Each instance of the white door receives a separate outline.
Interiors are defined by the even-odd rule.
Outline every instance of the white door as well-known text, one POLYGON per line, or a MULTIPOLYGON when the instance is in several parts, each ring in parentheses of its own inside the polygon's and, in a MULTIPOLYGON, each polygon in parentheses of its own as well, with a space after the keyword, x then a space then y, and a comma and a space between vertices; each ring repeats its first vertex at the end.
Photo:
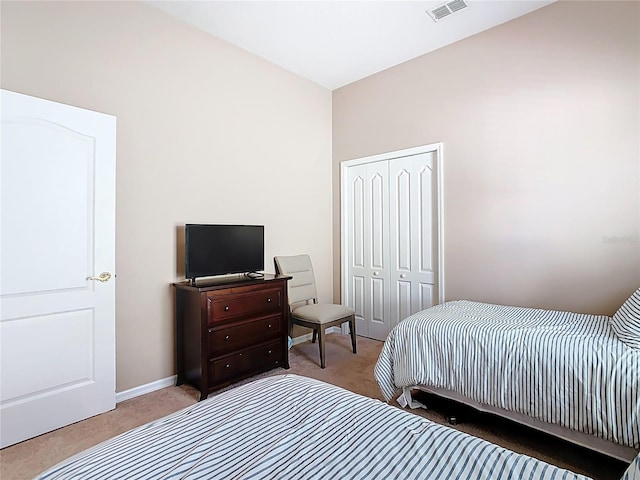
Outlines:
POLYGON ((372 338, 386 337, 388 332, 390 279, 389 258, 389 223, 388 219, 389 203, 388 166, 385 161, 353 166, 348 170, 347 177, 351 221, 348 226, 350 241, 345 252, 350 273, 347 287, 349 291, 347 304, 356 310, 356 332, 360 335, 372 338))
POLYGON ((435 157, 435 151, 389 160, 390 198, 390 269, 392 306, 389 327, 393 328, 400 321, 412 314, 434 305, 437 301, 436 273, 438 252, 437 224, 433 221, 438 218, 437 179, 435 157))
POLYGON ((356 310, 357 334, 371 338, 384 340, 392 328, 401 320, 418 311, 444 301, 442 266, 442 212, 440 167, 442 147, 437 144, 344 162, 342 166, 342 279, 343 302, 356 310))
POLYGON ((7 446, 114 408, 115 400, 115 117, 3 90, 0 99, 1 119, 0 341, 0 447, 7 446), (101 281, 92 280, 103 273, 101 281))

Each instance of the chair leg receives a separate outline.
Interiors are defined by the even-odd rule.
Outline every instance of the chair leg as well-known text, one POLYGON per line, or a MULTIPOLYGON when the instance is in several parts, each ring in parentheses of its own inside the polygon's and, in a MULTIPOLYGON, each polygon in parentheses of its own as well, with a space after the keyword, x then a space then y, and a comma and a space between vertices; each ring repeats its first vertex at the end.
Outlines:
POLYGON ((317 334, 317 330, 315 327, 313 330, 312 339, 312 343, 315 343, 316 342, 317 334))
POLYGON ((318 328, 319 344, 320 358, 321 364, 321 368, 325 369, 325 333, 324 328, 320 327, 318 328))
POLYGON ((356 326, 355 318, 354 318, 349 321, 349 325, 351 338, 353 353, 356 354, 356 333, 355 324, 356 326))

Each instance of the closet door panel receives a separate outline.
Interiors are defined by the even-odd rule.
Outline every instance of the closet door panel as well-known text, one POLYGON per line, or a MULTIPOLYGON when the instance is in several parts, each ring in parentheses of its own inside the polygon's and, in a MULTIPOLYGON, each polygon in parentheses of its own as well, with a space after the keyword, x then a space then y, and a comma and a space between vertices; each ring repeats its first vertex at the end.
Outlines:
POLYGON ((420 295, 419 296, 419 304, 418 311, 428 308, 436 304, 434 296, 434 292, 435 290, 434 285, 430 284, 421 283, 419 286, 420 295))
POLYGON ((368 231, 368 243, 370 246, 370 256, 369 267, 372 269, 382 270, 386 267, 385 248, 387 247, 385 238, 386 230, 384 223, 387 221, 387 214, 385 210, 386 200, 386 185, 387 180, 386 175, 381 175, 381 172, 376 170, 370 173, 369 184, 369 210, 368 215, 370 228, 368 231))
POLYGON ((365 288, 364 290, 365 281, 364 276, 351 275, 351 295, 352 301, 350 306, 355 310, 356 321, 360 321, 357 323, 363 322, 365 317, 365 288))
POLYGON ((396 270, 410 272, 412 259, 411 250, 411 224, 410 211, 411 199, 410 172, 402 168, 395 173, 390 180, 396 184, 392 187, 393 197, 393 201, 391 205, 394 210, 395 225, 391 226, 394 238, 393 260, 396 270))
POLYGON ((356 331, 368 337, 368 323, 364 320, 368 317, 366 283, 366 265, 367 251, 365 242, 367 210, 365 205, 366 189, 366 164, 349 168, 347 183, 349 187, 347 192, 349 209, 348 214, 349 222, 346 226, 349 240, 347 245, 346 266, 349 270, 349 275, 351 291, 346 303, 356 311, 356 331))
POLYGON ((391 249, 393 262, 391 266, 391 280, 396 286, 394 293, 390 299, 392 315, 391 319, 391 328, 408 316, 432 305, 433 291, 426 295, 426 291, 432 290, 435 282, 434 267, 434 213, 435 176, 433 171, 434 161, 434 153, 424 153, 390 160, 390 227, 391 249))
POLYGON ((384 340, 389 332, 389 246, 389 219, 388 210, 389 206, 388 167, 387 162, 377 162, 366 165, 367 185, 365 193, 366 228, 367 235, 366 248, 369 248, 368 265, 366 271, 369 286, 368 291, 369 295, 366 301, 368 305, 368 331, 371 338, 384 340))
POLYGON ((365 225, 364 187, 364 177, 357 175, 353 179, 351 186, 352 223, 351 228, 352 233, 351 237, 352 239, 350 247, 351 249, 351 262, 354 267, 364 268, 365 264, 365 249, 364 245, 365 225))
POLYGON ((419 238, 417 243, 418 267, 421 274, 428 276, 430 284, 435 284, 435 279, 434 258, 436 257, 435 244, 433 236, 434 230, 434 210, 437 204, 433 200, 435 193, 435 177, 433 169, 434 164, 433 159, 433 154, 423 154, 418 161, 417 187, 419 198, 417 204, 416 217, 414 220, 419 231, 419 238))
POLYGON ((356 330, 360 335, 384 340, 388 332, 389 308, 388 304, 389 292, 388 257, 389 253, 388 238, 388 164, 384 163, 365 164, 349 168, 347 177, 348 193, 348 222, 346 226, 348 239, 346 260, 350 278, 351 290, 346 303, 356 310, 356 330))
POLYGON ((394 318, 404 319, 412 313, 412 287, 411 282, 403 281, 396 281, 396 289, 395 296, 398 300, 397 302, 393 302, 395 309, 395 313, 394 318))

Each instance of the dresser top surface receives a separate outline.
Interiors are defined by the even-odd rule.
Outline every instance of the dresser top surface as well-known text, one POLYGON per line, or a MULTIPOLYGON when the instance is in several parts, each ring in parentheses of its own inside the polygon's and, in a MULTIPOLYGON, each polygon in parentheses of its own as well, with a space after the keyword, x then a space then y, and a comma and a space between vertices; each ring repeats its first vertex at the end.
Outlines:
POLYGON ((254 278, 243 275, 232 275, 218 278, 214 277, 210 278, 205 278, 192 285, 190 281, 177 282, 172 284, 175 288, 179 289, 196 290, 201 292, 225 288, 254 285, 266 284, 275 281, 286 281, 293 277, 286 275, 278 275, 266 273, 263 276, 254 278))

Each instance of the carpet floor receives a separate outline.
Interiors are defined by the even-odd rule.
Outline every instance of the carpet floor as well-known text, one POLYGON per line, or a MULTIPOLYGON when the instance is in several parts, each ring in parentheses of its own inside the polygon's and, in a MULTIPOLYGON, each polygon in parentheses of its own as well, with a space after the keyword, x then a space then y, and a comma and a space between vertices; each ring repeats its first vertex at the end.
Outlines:
MULTIPOLYGON (((167 415, 196 402, 200 393, 187 385, 166 388, 119 403, 114 410, 0 450, 0 479, 5 480, 23 480, 30 479, 55 464, 81 451, 127 430, 167 415)), ((421 399, 429 405, 429 410, 418 409, 410 411, 447 426, 448 415, 455 414, 459 419, 454 428, 485 439, 510 449, 599 480, 619 479, 626 467, 623 463, 528 428, 439 399, 429 397, 421 399)), ((383 343, 358 336, 358 355, 352 355, 349 335, 332 334, 327 336, 325 369, 319 368, 318 345, 307 342, 294 346, 290 351, 290 370, 276 369, 259 376, 293 373, 321 380, 369 397, 383 399, 373 376, 373 370, 383 343)))

